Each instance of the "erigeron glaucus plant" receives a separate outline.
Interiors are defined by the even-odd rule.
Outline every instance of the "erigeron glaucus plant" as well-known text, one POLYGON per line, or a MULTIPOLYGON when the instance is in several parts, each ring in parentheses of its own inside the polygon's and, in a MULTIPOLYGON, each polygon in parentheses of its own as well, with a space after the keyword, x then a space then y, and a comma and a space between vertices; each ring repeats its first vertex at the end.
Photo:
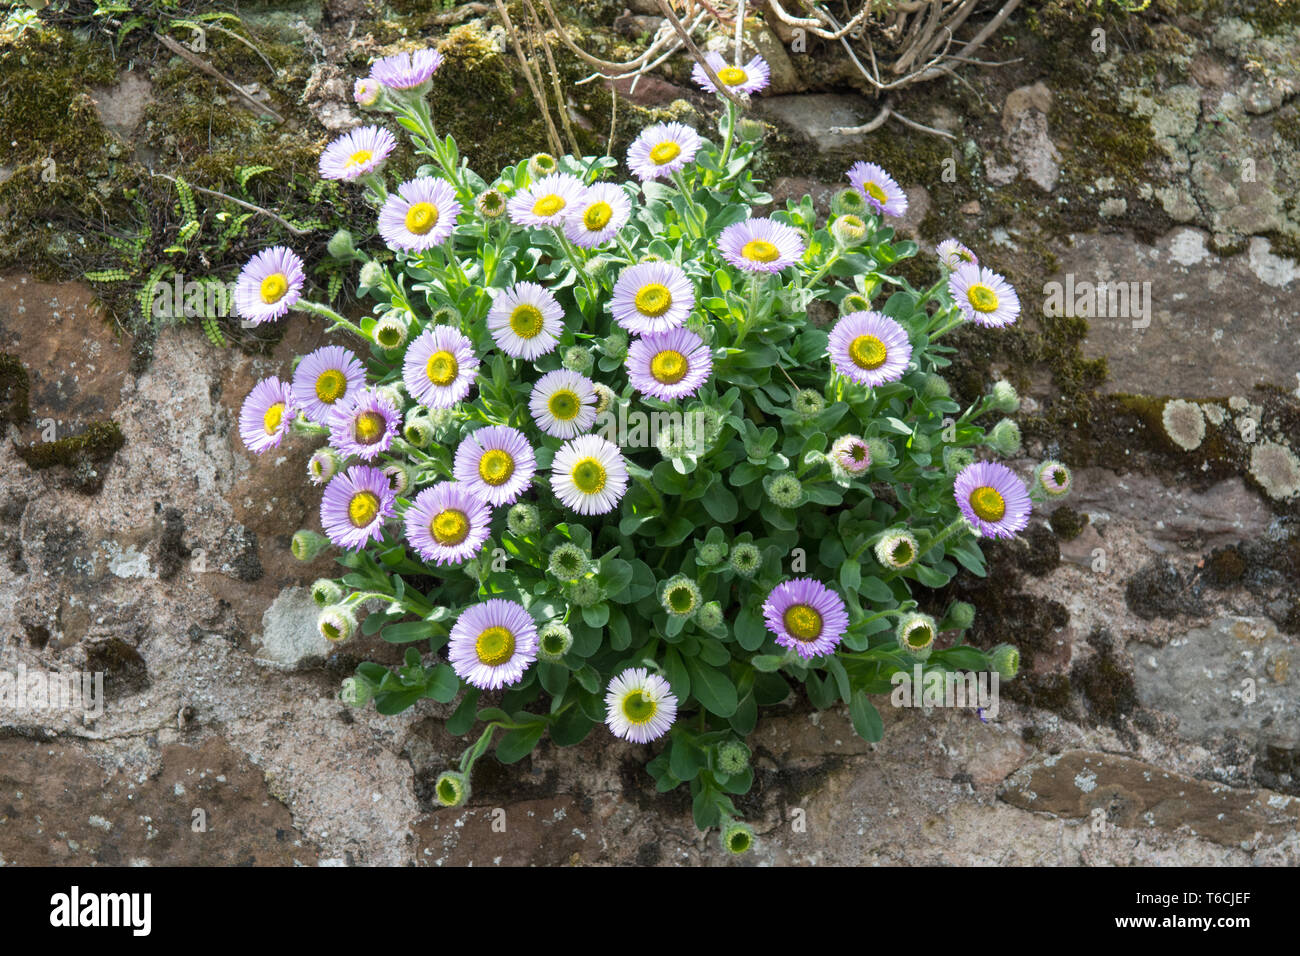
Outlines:
MULTIPOLYGON (((747 850, 753 838, 732 803, 754 780, 745 743, 761 713, 802 686, 816 708, 847 704, 855 730, 872 741, 883 729, 871 696, 890 692, 894 673, 993 670, 1012 678, 1019 658, 1008 645, 985 652, 962 642, 974 609, 960 602, 943 611, 927 596, 963 568, 984 574, 979 536, 1011 537, 1027 526, 1033 500, 1066 493, 1070 478, 1063 463, 1045 462, 1029 487, 1010 467, 980 458, 1020 445, 1013 423, 987 420, 1018 408, 1016 391, 1003 381, 967 409, 952 400, 941 374, 954 353, 941 337, 962 322, 992 328, 1015 322, 1020 305, 1011 287, 956 241, 947 243, 932 287, 919 291, 889 270, 918 249, 886 225, 907 199, 883 168, 857 163, 828 223, 819 219, 809 198, 775 211, 748 171, 756 142, 735 134, 740 112, 727 101, 716 145, 681 123, 647 127, 620 161, 610 157, 532 157, 486 181, 461 162, 456 143, 435 133, 425 99, 440 60, 427 52, 381 61, 357 87, 358 103, 392 116, 427 163, 409 183, 388 183, 381 166, 396 140, 378 125, 348 134, 324 150, 322 175, 357 182, 376 208, 376 228, 396 257, 384 265, 335 242, 360 264, 360 288, 376 305, 357 325, 302 296, 302 263, 286 248, 259 254, 240 279, 249 318, 272 321, 293 307, 321 316, 343 337, 251 391, 240 419, 248 448, 264 453, 292 430, 323 442, 309 462, 326 536, 299 531, 293 550, 307 559, 332 546, 346 574, 314 585, 323 635, 340 641, 360 632, 408 646, 403 667, 362 664, 342 689, 345 701, 393 715, 428 697, 451 708, 447 729, 473 741, 435 790, 447 806, 468 800, 474 763, 492 747, 501 762, 518 762, 544 738, 570 747, 599 728, 611 747, 639 749, 659 790, 689 785, 699 827, 718 826, 729 851, 747 850), (820 298, 841 311, 829 330, 808 323, 808 307, 820 298)), ((718 76, 741 93, 767 75, 754 61, 718 76)))

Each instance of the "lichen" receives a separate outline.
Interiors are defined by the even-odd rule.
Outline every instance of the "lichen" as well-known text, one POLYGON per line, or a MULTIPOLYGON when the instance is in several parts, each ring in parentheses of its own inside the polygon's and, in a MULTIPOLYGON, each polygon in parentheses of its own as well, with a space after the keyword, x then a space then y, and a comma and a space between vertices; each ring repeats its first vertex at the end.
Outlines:
POLYGON ((1206 431, 1206 425, 1204 415, 1198 404, 1180 399, 1166 401, 1161 418, 1165 432, 1173 442, 1185 451, 1192 451, 1199 447, 1204 439, 1206 431))
POLYGON ((1300 491, 1300 461, 1292 450, 1283 444, 1266 440, 1259 443, 1252 449, 1250 459, 1250 474, 1270 497, 1279 500, 1295 497, 1300 491))

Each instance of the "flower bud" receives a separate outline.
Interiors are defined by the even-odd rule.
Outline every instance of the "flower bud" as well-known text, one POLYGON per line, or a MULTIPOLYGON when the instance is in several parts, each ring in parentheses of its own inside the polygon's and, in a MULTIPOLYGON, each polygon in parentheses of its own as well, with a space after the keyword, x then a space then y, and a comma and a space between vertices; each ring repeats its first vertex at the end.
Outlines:
POLYGON ((324 609, 318 617, 318 630, 320 634, 330 641, 341 643, 351 638, 355 632, 357 623, 350 609, 341 605, 335 605, 324 609))
POLYGON ((317 606, 324 608, 339 603, 344 595, 343 589, 333 579, 319 579, 311 585, 311 595, 317 606))
POLYGON ((407 337, 407 326, 400 313, 394 310, 382 317, 373 328, 371 334, 374 341, 382 348, 388 351, 392 351, 400 348, 405 344, 407 337))
POLYGON ((327 537, 307 529, 301 529, 293 535, 291 542, 291 552, 296 559, 303 562, 310 562, 332 545, 327 537))
POLYGON ((937 631, 937 626, 933 618, 925 614, 914 612, 905 615, 901 618, 896 635, 899 646, 921 660, 928 658, 932 649, 937 631))
POLYGON ((556 160, 552 155, 545 153, 536 153, 527 161, 527 168, 530 178, 535 181, 558 172, 558 165, 556 160))
POLYGON ((792 472, 784 472, 779 474, 765 477, 763 481, 764 488, 770 501, 777 507, 789 509, 796 508, 802 503, 804 494, 802 484, 792 472))
POLYGON ((512 506, 507 513, 507 526, 511 534, 517 537, 526 537, 540 530, 541 524, 538 509, 532 504, 521 502, 512 506))
POLYGON ((924 392, 927 397, 934 398, 948 398, 951 393, 949 384, 943 376, 936 373, 929 373, 926 378, 924 388, 924 392))
POLYGON ((1072 476, 1069 468, 1059 461, 1049 459, 1040 464, 1035 472, 1035 482, 1048 498, 1060 498, 1069 494, 1072 486, 1072 476))
POLYGON ((766 133, 766 125, 760 121, 757 121, 746 117, 741 119, 737 127, 738 132, 742 141, 747 142, 757 142, 763 139, 766 133))
POLYGON ((866 439, 866 443, 869 450, 869 461, 878 465, 894 461, 894 452, 891 442, 881 437, 875 436, 866 439))
POLYGON ((444 771, 437 779, 435 785, 435 792, 436 798, 441 806, 450 808, 465 805, 471 793, 471 786, 467 776, 456 771, 444 771))
POLYGON ((593 364, 593 358, 590 349, 575 345, 565 349, 562 359, 563 368, 585 375, 591 371, 593 364))
POLYGON ((750 749, 742 742, 733 738, 724 741, 717 746, 717 765, 719 770, 729 775, 742 773, 749 767, 750 749))
POLYGON ((379 263, 369 260, 362 265, 359 274, 359 286, 366 289, 376 289, 383 285, 385 277, 385 270, 379 263))
POLYGON ((993 385, 990 401, 990 407, 1007 414, 1012 414, 1019 410, 1020 404, 1020 398, 1017 391, 1011 383, 1005 380, 1000 380, 993 385))
POLYGON ((697 546, 696 560, 698 564, 707 567, 711 567, 721 562, 726 554, 725 544, 705 541, 697 546))
POLYGON ((968 602, 956 601, 948 609, 944 619, 945 629, 962 630, 968 629, 973 623, 976 613, 975 607, 968 602))
POLYGON ((841 301, 840 306, 841 314, 847 314, 855 312, 870 310, 870 302, 867 297, 859 293, 850 293, 841 301))
POLYGON ((403 427, 403 436, 407 442, 419 449, 427 447, 434 439, 434 427, 428 417, 422 414, 414 414, 408 417, 403 427))
POLYGON ((319 449, 308 460, 307 470, 312 483, 319 485, 327 483, 340 469, 343 461, 340 455, 331 447, 326 446, 319 449))
POLYGON ((614 331, 607 337, 599 341, 598 347, 604 356, 621 360, 626 358, 628 350, 628 337, 623 332, 614 331))
POLYGON ((730 553, 729 563, 732 570, 741 577, 747 579, 752 578, 762 565, 762 553, 754 544, 746 542, 733 544, 730 553))
POLYGON ((1019 427, 1013 419, 1003 419, 996 424, 986 437, 986 444, 1002 455, 1014 455, 1021 449, 1021 433, 1019 427))
POLYGON ((906 530, 897 530, 886 533, 874 546, 874 552, 881 565, 888 569, 901 570, 911 566, 917 560, 919 547, 916 537, 906 530))
POLYGON ((583 549, 574 544, 566 542, 555 548, 551 553, 548 563, 548 571, 560 581, 573 581, 586 574, 589 569, 589 560, 583 549))
POLYGON ((831 225, 831 232, 834 239, 842 246, 850 248, 859 245, 866 240, 869 231, 867 225, 859 216, 852 214, 846 214, 836 218, 831 225))
POLYGON ((826 404, 825 397, 818 391, 811 389, 802 389, 795 394, 792 404, 794 411, 803 418, 810 419, 815 417, 825 410, 826 404))
POLYGON ((943 463, 945 472, 950 475, 955 475, 959 473, 965 468, 974 463, 975 459, 974 452, 968 448, 952 446, 945 446, 943 450, 943 463))
POLYGON ((353 236, 349 230, 339 229, 327 243, 327 252, 336 259, 351 259, 356 253, 353 236))
POLYGON ((391 488, 396 495, 404 495, 409 489, 411 485, 411 478, 409 470, 403 465, 394 464, 385 467, 383 471, 389 482, 391 488))
POLYGON ((679 574, 668 580, 664 585, 660 594, 661 604, 670 615, 681 618, 690 617, 700 606, 702 595, 698 586, 694 580, 684 575, 679 574))
POLYGON ((538 636, 538 656, 540 660, 556 663, 560 662, 573 646, 573 638, 570 629, 560 621, 552 621, 540 629, 538 636))
POLYGON ((374 109, 379 107, 383 89, 383 85, 371 77, 355 79, 353 94, 354 101, 361 109, 374 109))
POLYGON ((501 192, 495 189, 489 189, 479 194, 475 202, 478 213, 486 220, 495 220, 501 218, 507 210, 507 202, 501 192))
POLYGON ((351 677, 343 680, 340 692, 340 700, 348 706, 356 708, 363 708, 374 697, 374 687, 369 681, 359 677, 351 677))
POLYGON ((831 208, 832 213, 838 216, 849 215, 862 216, 869 212, 866 200, 862 193, 855 188, 850 187, 841 190, 832 197, 831 208))
POLYGON ((603 602, 607 596, 606 592, 593 577, 584 577, 566 584, 564 589, 566 596, 571 603, 579 607, 591 607, 603 602))
POLYGON ((1008 644, 1000 644, 991 649, 989 656, 993 667, 997 672, 1001 679, 1008 680, 1014 679, 1018 674, 1020 663, 1020 655, 1018 650, 1015 646, 1008 644))
POLYGON ((716 601, 711 601, 706 603, 701 607, 697 617, 700 624, 707 629, 717 628, 722 625, 724 617, 720 603, 716 601))
POLYGON ((724 849, 734 855, 741 855, 750 850, 755 842, 752 827, 740 821, 730 820, 724 826, 721 833, 721 841, 724 849))

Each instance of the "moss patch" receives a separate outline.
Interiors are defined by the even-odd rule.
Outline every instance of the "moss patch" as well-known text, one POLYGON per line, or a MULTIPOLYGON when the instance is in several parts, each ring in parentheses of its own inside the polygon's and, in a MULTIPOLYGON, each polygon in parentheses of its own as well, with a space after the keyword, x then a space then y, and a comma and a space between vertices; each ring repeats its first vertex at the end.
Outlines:
POLYGON ((95 492, 102 486, 104 467, 124 444, 125 439, 118 425, 110 420, 91 423, 81 434, 51 442, 42 442, 17 448, 18 454, 32 469, 41 470, 57 466, 67 468, 71 475, 71 483, 80 490, 87 493, 95 492))
POLYGON ((9 353, 0 353, 0 426, 9 423, 20 424, 27 421, 30 416, 30 380, 25 368, 17 357, 9 353))

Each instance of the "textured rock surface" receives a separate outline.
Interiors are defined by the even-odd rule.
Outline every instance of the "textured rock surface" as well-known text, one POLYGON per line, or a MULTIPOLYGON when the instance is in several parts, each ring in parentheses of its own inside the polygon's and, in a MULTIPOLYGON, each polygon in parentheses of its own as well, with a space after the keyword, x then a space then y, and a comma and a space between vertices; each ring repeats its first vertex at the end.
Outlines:
MULTIPOLYGON (((30 378, 31 418, 6 424, 0 458, 0 672, 103 671, 103 712, 0 709, 0 864, 444 865, 728 863, 713 834, 698 834, 684 793, 656 795, 642 767, 653 749, 619 744, 600 732, 569 751, 546 744, 516 766, 480 761, 468 808, 435 810, 432 783, 466 745, 443 729, 447 709, 426 700, 397 718, 343 708, 336 689, 360 659, 396 662, 395 648, 369 637, 335 648, 317 638, 305 586, 333 569, 328 556, 305 566, 289 557, 289 538, 300 526, 318 529, 318 493, 304 475, 310 445, 297 438, 263 459, 244 452, 234 422, 249 387, 324 340, 316 324, 296 314, 269 355, 213 349, 195 327, 164 330, 148 353, 102 318, 83 284, 0 276, 0 351, 19 356, 30 378), (87 494, 64 466, 33 471, 15 449, 76 434, 105 418, 119 423, 126 443, 98 468, 99 489, 87 494)), ((1190 482, 1160 469, 1132 470, 1125 450, 1101 467, 1079 469, 1069 507, 1087 520, 1075 537, 1037 521, 1022 543, 997 550, 991 581, 975 582, 979 639, 1020 643, 1026 666, 987 723, 971 710, 881 708, 887 732, 879 745, 863 743, 839 708, 817 714, 798 700, 765 714, 752 740, 757 783, 739 805, 761 838, 747 864, 1296 865, 1300 759, 1294 508, 1267 500, 1243 473, 1190 482)), ((1132 315, 1090 317, 1084 354, 1109 359, 1107 390, 1218 401, 1229 428, 1254 414, 1256 384, 1297 387, 1299 267, 1291 256, 1300 165, 1288 129, 1296 114, 1296 28, 1270 34, 1231 17, 1162 25, 1148 48, 1115 42, 1096 72, 1123 116, 1147 125, 1157 174, 1148 183, 1122 158, 1101 171, 1080 171, 1077 150, 1100 130, 1070 126, 1072 91, 1048 62, 969 74, 989 115, 962 114, 947 101, 957 84, 898 106, 959 138, 941 145, 892 122, 869 137, 827 134, 877 115, 843 56, 777 56, 770 33, 756 36, 777 63, 778 88, 756 105, 795 155, 780 158, 776 204, 810 191, 824 211, 846 157, 890 159, 912 203, 899 231, 929 244, 969 229, 1026 276, 1024 327, 1038 330, 1047 280, 1151 282, 1151 325, 1135 329, 1132 315), (1077 211, 1064 235, 1041 215, 1048 206, 1077 211), (993 186, 1025 200, 1008 212, 993 186), (1158 70, 1136 70, 1159 48, 1158 70)), ((364 3, 308 2, 251 14, 252 23, 314 63, 301 94, 321 133, 355 125, 346 52, 395 34, 364 3)), ((156 87, 134 74, 92 92, 101 122, 128 141, 156 87)), ((647 107, 702 103, 678 72, 644 78, 629 99, 647 107)), ((1060 386, 1039 368, 1022 369, 1031 403, 1050 401, 1060 386)), ((1061 434, 1034 439, 1032 451, 1052 454, 1061 434)), ((658 9, 640 0, 628 5, 643 18, 658 9)))

